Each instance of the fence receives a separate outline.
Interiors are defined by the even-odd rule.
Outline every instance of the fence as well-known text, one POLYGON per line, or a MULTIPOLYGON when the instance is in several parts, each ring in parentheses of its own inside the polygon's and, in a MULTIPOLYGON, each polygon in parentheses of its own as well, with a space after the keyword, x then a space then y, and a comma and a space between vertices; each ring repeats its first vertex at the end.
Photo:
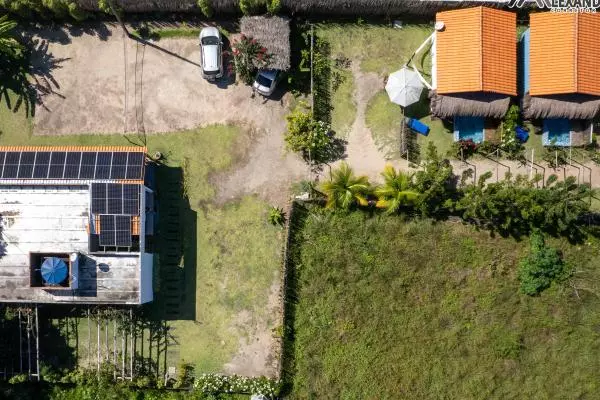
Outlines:
MULTIPOLYGON (((472 6, 486 6, 499 8, 505 5, 501 3, 469 1, 461 2, 438 1, 402 0, 281 0, 282 13, 312 15, 353 16, 385 16, 408 15, 430 17, 440 10, 472 6)), ((115 4, 125 12, 182 12, 201 13, 196 0, 114 0, 115 4)), ((209 0, 216 15, 220 14, 239 13, 239 0, 209 0)), ((85 10, 98 11, 98 0, 76 0, 77 4, 85 10)))

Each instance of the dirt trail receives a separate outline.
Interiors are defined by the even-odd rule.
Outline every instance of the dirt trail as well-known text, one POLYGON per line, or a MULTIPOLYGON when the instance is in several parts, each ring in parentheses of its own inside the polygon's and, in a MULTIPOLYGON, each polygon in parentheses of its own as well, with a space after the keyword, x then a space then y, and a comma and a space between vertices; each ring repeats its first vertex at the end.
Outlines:
POLYGON ((374 142, 370 131, 366 124, 365 117, 367 105, 370 99, 381 89, 382 81, 380 77, 374 73, 365 73, 360 70, 360 62, 356 61, 352 63, 351 70, 354 77, 356 90, 353 94, 356 106, 357 107, 355 120, 348 135, 348 142, 346 151, 348 164, 354 169, 357 174, 369 176, 371 179, 376 178, 383 169, 386 163, 383 155, 377 148, 374 142))

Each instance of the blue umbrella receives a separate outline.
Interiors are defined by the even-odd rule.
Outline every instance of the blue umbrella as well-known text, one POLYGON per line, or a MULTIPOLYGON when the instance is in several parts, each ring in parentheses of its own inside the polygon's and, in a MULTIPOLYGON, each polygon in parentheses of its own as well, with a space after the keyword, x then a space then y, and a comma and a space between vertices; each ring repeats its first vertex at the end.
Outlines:
POLYGON ((58 258, 54 257, 46 258, 41 267, 41 274, 45 282, 52 285, 56 285, 60 284, 67 278, 68 272, 68 268, 65 262, 58 258))

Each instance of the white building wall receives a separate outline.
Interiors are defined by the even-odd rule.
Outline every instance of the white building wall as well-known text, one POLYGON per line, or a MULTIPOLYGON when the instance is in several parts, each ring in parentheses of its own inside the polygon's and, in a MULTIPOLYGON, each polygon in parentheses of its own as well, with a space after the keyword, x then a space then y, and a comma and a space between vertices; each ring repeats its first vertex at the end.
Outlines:
POLYGON ((154 255, 150 253, 141 253, 140 290, 140 303, 145 303, 153 301, 153 269, 154 255))

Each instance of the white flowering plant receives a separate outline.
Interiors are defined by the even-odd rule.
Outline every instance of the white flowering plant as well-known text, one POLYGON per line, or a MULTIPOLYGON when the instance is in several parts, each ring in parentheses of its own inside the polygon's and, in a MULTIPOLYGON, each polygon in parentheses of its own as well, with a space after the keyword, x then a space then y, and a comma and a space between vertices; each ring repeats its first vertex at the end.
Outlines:
POLYGON ((196 378, 194 385, 194 389, 203 393, 211 394, 222 393, 231 393, 260 394, 272 399, 278 395, 281 385, 279 381, 263 377, 252 378, 235 375, 209 374, 203 374, 196 378))

